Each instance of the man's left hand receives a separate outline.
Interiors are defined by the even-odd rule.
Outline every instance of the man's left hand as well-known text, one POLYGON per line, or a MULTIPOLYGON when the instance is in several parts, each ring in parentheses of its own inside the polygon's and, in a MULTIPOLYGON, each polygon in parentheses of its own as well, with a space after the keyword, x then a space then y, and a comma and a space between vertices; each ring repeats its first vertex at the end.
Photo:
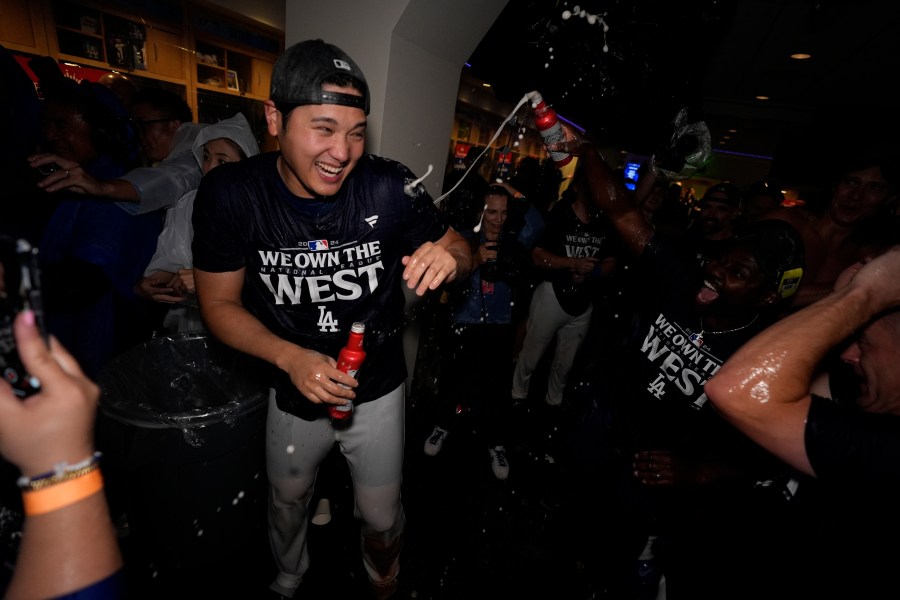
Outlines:
POLYGON ((415 289, 417 295, 422 296, 429 290, 437 289, 444 281, 451 281, 456 277, 458 262, 451 252, 439 245, 431 242, 427 242, 421 246, 410 256, 403 256, 402 263, 405 267, 402 278, 407 282, 408 289, 415 289))

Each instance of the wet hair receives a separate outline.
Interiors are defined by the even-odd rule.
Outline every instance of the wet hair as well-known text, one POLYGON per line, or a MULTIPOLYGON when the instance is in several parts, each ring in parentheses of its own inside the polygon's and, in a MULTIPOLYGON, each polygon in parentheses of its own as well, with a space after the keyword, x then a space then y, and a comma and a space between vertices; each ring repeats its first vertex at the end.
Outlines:
POLYGON ((500 185, 496 184, 489 185, 484 194, 485 198, 492 195, 497 195, 504 196, 507 200, 508 206, 511 206, 512 196, 508 190, 504 187, 500 185))

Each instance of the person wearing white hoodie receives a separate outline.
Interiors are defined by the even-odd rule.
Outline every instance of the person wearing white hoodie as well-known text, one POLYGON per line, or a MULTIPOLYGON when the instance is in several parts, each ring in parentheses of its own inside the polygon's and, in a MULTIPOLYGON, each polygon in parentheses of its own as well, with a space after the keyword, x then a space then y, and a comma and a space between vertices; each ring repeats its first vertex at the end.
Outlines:
MULTIPOLYGON (((143 276, 135 285, 135 293, 147 299, 173 305, 163 319, 163 326, 169 333, 204 330, 196 302, 193 274, 191 244, 193 236, 192 217, 194 201, 197 192, 196 188, 187 192, 171 207, 166 210, 165 225, 158 238, 156 251, 146 268, 143 276)), ((259 148, 249 123, 243 114, 239 112, 232 117, 203 127, 194 141, 192 151, 204 175, 221 164, 239 161, 259 153, 259 148)))

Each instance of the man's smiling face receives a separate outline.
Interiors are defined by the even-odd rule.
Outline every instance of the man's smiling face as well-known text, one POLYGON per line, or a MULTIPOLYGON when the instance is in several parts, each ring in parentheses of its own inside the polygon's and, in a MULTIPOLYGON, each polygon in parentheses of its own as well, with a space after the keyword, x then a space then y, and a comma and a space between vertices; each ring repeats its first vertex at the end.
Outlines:
POLYGON ((754 257, 752 250, 743 244, 735 244, 726 250, 721 258, 710 261, 705 270, 705 280, 695 299, 698 307, 703 307, 704 312, 713 312, 717 314, 733 314, 741 312, 754 312, 759 310, 767 301, 771 301, 772 289, 754 257))
MULTIPOLYGON (((336 104, 315 104, 299 106, 290 111, 286 129, 282 125, 285 116, 278 112, 269 123, 269 132, 278 137, 282 155, 279 167, 282 177, 290 190, 300 197, 332 196, 339 191, 343 183, 364 153, 366 125, 366 115, 362 109, 336 104)), ((359 91, 352 88, 326 84, 322 90, 346 94, 361 95, 359 91)))

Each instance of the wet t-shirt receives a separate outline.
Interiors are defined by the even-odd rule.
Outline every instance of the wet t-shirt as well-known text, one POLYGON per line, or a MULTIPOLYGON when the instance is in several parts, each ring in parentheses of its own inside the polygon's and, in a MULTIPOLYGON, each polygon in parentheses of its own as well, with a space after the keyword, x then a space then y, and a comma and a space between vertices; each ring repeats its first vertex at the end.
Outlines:
POLYGON ((729 461, 765 481, 784 470, 776 462, 745 436, 739 434, 714 411, 704 390, 705 382, 719 370, 726 359, 765 326, 763 315, 745 328, 725 333, 706 332, 695 309, 695 296, 702 284, 702 274, 698 266, 672 250, 668 243, 656 236, 641 255, 638 265, 642 277, 649 280, 652 295, 651 309, 645 313, 632 334, 623 356, 622 368, 616 370, 622 413, 628 416, 621 424, 626 430, 627 443, 634 449, 671 448, 690 453, 700 460, 708 452, 710 457, 729 457, 729 461))
MULTIPOLYGON (((373 400, 395 389, 407 377, 401 337, 405 299, 403 289, 401 258, 425 242, 439 240, 448 228, 422 185, 405 192, 404 186, 416 178, 402 163, 365 154, 335 196, 317 200, 298 198, 287 189, 276 169, 277 153, 268 153, 216 168, 203 179, 195 201, 193 255, 195 268, 210 272, 226 272, 246 268, 242 297, 243 305, 277 336, 335 358, 346 341, 353 321, 366 324, 364 347, 368 355, 357 375, 356 404, 373 400)), ((270 366, 279 409, 309 420, 325 414, 325 408, 310 402, 298 392, 285 372, 270 366)))
POLYGON ((805 429, 805 445, 810 462, 819 479, 828 480, 845 478, 879 480, 895 486, 900 477, 900 416, 867 413, 856 409, 841 406, 830 400, 813 395, 805 429))
POLYGON ((817 477, 802 506, 803 514, 812 521, 811 552, 820 586, 826 593, 818 596, 872 598, 881 596, 895 585, 895 568, 900 556, 900 548, 893 542, 900 533, 900 518, 896 509, 900 496, 897 483, 900 478, 900 416, 867 413, 855 406, 845 405, 814 395, 808 412, 804 435, 806 452, 817 477))

